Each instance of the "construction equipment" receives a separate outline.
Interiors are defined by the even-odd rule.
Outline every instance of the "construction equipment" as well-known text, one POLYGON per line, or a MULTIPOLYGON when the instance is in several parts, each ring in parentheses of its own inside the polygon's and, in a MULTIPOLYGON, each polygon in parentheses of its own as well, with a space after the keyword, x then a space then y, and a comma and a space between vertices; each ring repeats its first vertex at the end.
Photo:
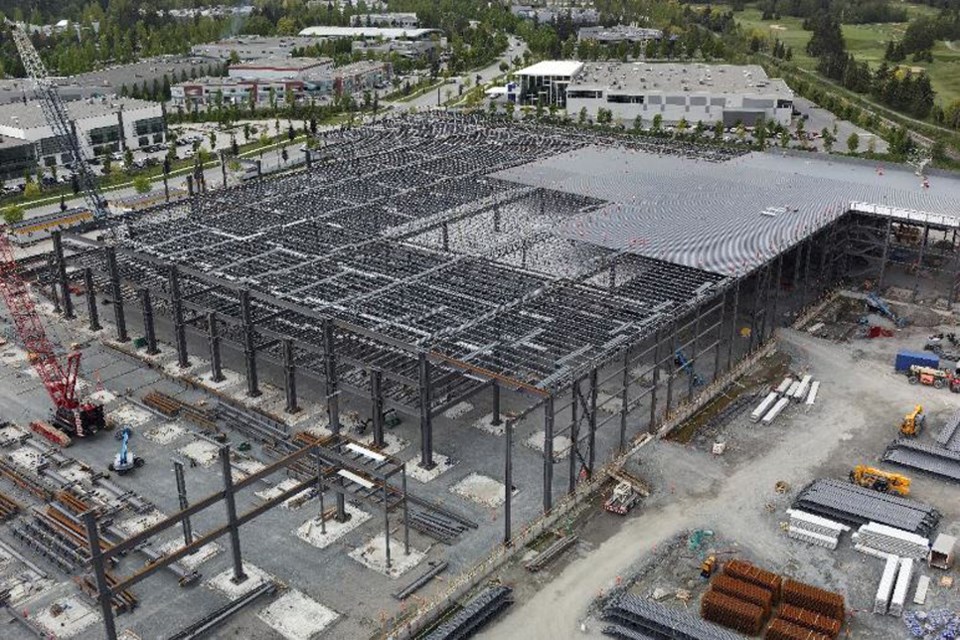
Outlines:
POLYGON ((860 486, 876 490, 883 493, 892 492, 904 496, 909 494, 911 479, 900 474, 887 472, 864 465, 857 465, 849 474, 850 481, 860 486))
POLYGON ((954 374, 944 369, 913 365, 907 370, 908 382, 911 384, 921 384, 939 389, 947 386, 953 393, 960 393, 960 377, 955 376, 954 374))
POLYGON ((954 361, 955 362, 960 361, 960 344, 955 333, 938 333, 928 337, 923 350, 934 353, 941 359, 954 361))
POLYGON ((114 460, 108 467, 110 471, 123 475, 136 468, 142 467, 145 463, 145 459, 135 456, 129 449, 128 443, 133 431, 129 426, 125 426, 118 432, 117 436, 121 441, 121 447, 114 460))
POLYGON ((695 370, 689 360, 681 349, 675 350, 674 362, 679 371, 686 371, 691 376, 694 386, 701 386, 705 383, 703 380, 695 370))
POLYGON ((907 436, 917 436, 922 431, 926 417, 922 405, 917 404, 914 409, 903 418, 900 427, 900 434, 907 436))
POLYGON ((875 293, 869 293, 866 298, 866 303, 868 310, 876 312, 890 320, 898 327, 903 327, 907 325, 907 320, 898 316, 884 300, 875 293))
POLYGON ((710 555, 704 559, 700 566, 700 574, 702 578, 709 579, 716 569, 717 563, 717 559, 715 555, 710 555))
MULTIPOLYGON (((61 362, 56 345, 47 335, 39 316, 33 297, 14 258, 6 227, 0 227, 0 291, 17 332, 28 353, 28 359, 38 374, 54 404, 53 426, 71 435, 82 438, 105 427, 102 405, 82 401, 76 397, 76 386, 81 354, 75 350, 66 355, 65 362, 61 362)), ((47 124, 51 128, 63 154, 72 157, 71 168, 96 217, 101 219, 107 217, 106 207, 89 167, 84 158, 64 105, 37 52, 22 25, 18 24, 12 27, 13 37, 25 69, 35 84, 35 91, 47 124)), ((52 441, 58 441, 44 433, 52 441)))
POLYGON ((620 515, 626 515, 636 505, 639 500, 639 494, 635 491, 630 483, 624 481, 617 484, 614 488, 609 498, 604 502, 603 507, 606 511, 620 515))

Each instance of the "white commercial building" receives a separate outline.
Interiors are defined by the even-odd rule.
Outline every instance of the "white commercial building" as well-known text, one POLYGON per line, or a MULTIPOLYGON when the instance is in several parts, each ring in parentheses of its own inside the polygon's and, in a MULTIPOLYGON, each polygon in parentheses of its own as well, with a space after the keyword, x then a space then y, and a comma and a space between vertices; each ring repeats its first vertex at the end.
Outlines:
POLYGON ((416 40, 429 39, 433 33, 440 34, 440 30, 423 28, 348 27, 336 26, 316 26, 303 29, 298 35, 317 38, 340 39, 347 39, 390 40, 405 39, 416 40))
POLYGON ((293 36, 277 37, 267 37, 252 35, 245 35, 226 39, 211 43, 194 45, 191 49, 192 55, 225 60, 229 60, 233 55, 241 61, 267 58, 272 57, 290 57, 295 49, 301 49, 315 43, 311 38, 293 36))
POLYGON ((583 67, 585 63, 569 60, 543 61, 516 72, 519 82, 519 101, 524 104, 535 104, 539 103, 546 107, 551 105, 560 106, 565 105, 567 86, 583 67))
MULTIPOLYGON (((165 128, 162 107, 157 103, 127 98, 72 101, 65 103, 69 118, 75 123, 77 136, 81 145, 88 154, 95 155, 140 147, 165 141, 165 128)), ((71 162, 73 158, 61 153, 52 129, 47 125, 39 101, 27 101, 0 105, 0 136, 26 141, 33 144, 39 163, 45 166, 52 166, 71 162)))
POLYGON ((751 127, 758 119, 789 125, 793 108, 794 93, 782 79, 768 78, 763 69, 756 65, 739 66, 690 63, 586 63, 575 75, 566 88, 566 112, 575 118, 583 109, 595 119, 600 108, 609 110, 616 121, 633 121, 639 116, 648 124, 658 113, 664 123, 676 123, 682 119, 693 125, 699 122, 710 124, 720 121, 727 127, 740 123, 751 127))
POLYGON ((229 67, 228 76, 232 78, 240 78, 250 80, 272 80, 306 78, 333 69, 334 64, 331 58, 290 58, 270 57, 267 58, 234 64, 229 67))

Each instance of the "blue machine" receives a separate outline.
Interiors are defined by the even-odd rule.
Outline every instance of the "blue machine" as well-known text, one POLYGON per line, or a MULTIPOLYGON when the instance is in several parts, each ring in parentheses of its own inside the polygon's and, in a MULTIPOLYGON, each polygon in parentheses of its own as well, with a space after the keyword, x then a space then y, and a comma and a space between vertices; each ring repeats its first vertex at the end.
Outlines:
POLYGON ((899 327, 903 327, 907 324, 906 319, 898 317, 892 310, 886 302, 875 293, 871 293, 867 295, 866 302, 868 308, 875 311, 894 322, 899 327))
POLYGON ((128 426, 124 426, 116 435, 117 439, 121 440, 121 446, 119 451, 114 458, 114 462, 109 465, 109 470, 117 473, 123 475, 136 468, 142 467, 145 463, 144 459, 136 456, 129 450, 129 441, 132 436, 132 429, 128 426))
POLYGON ((675 356, 674 361, 679 370, 688 372, 692 378, 694 386, 701 386, 705 382, 693 368, 691 363, 685 355, 682 350, 678 349, 675 352, 675 356))

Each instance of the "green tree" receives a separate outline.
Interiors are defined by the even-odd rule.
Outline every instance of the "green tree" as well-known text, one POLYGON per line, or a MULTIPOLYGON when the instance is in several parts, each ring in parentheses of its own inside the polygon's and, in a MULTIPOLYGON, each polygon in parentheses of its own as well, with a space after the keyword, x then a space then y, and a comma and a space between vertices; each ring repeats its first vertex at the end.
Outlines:
POLYGON ((39 196, 41 192, 39 185, 35 181, 30 181, 25 184, 24 192, 23 193, 26 198, 29 199, 35 198, 39 196))
POLYGON ((719 142, 722 139, 724 131, 724 126, 722 120, 719 120, 715 122, 713 129, 713 138, 715 142, 719 142))
POLYGON ((133 178, 133 186, 136 192, 140 194, 147 193, 152 190, 152 184, 150 180, 147 176, 140 174, 133 178))
POLYGON ((651 129, 655 134, 659 134, 662 130, 663 123, 663 119, 662 114, 658 113, 653 116, 651 129))
POLYGON ((643 122, 642 115, 638 114, 635 118, 633 124, 633 131, 638 133, 642 131, 643 127, 643 122))
POLYGON ((583 125, 587 122, 588 116, 588 111, 586 107, 582 107, 578 113, 578 124, 583 125))
POLYGON ((821 136, 823 143, 824 148, 828 153, 832 153, 833 144, 837 141, 831 130, 826 127, 824 127, 821 132, 821 136))
POLYGON ((679 137, 683 138, 688 131, 690 127, 688 122, 685 118, 681 118, 678 122, 676 126, 676 133, 679 137))
POLYGON ((123 156, 124 158, 124 168, 129 171, 133 168, 134 156, 132 149, 128 148, 125 149, 123 156))
POLYGON ((22 221, 24 217, 24 208, 18 205, 11 205, 3 208, 3 219, 6 224, 14 224, 22 221))
POLYGON ((850 153, 853 154, 857 153, 859 147, 860 141, 859 135, 855 131, 848 136, 846 142, 847 148, 850 153))

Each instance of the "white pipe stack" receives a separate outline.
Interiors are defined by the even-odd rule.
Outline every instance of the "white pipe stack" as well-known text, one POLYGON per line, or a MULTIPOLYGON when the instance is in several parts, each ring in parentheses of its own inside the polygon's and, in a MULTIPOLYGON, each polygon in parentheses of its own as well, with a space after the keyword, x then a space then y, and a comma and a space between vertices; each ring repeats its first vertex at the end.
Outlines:
POLYGON ((751 414, 751 420, 755 422, 759 421, 764 414, 766 414, 778 397, 778 393, 774 391, 769 393, 759 405, 755 409, 751 414))
POLYGON ((850 531, 850 527, 838 522, 797 509, 788 509, 787 513, 790 517, 788 532, 789 537, 833 550, 838 546, 840 536, 846 531, 850 531))
POLYGON ((857 550, 868 553, 868 549, 883 553, 891 554, 921 560, 928 557, 930 545, 929 540, 919 535, 877 523, 871 522, 860 527, 853 537, 857 550))
POLYGON ((899 570, 891 601, 889 607, 887 614, 898 617, 902 614, 907 595, 911 582, 913 570, 913 559, 909 558, 902 558, 899 565, 899 570))
POLYGON ((812 378, 812 375, 805 375, 800 382, 798 387, 792 398, 797 402, 804 400, 809 390, 812 378))
POLYGON ((793 398, 796 394, 801 384, 800 380, 797 380, 792 382, 792 383, 784 395, 789 398, 793 398))
POLYGON ((882 615, 886 614, 890 601, 899 564, 899 558, 895 556, 889 556, 886 561, 885 567, 876 593, 873 613, 882 615))
POLYGON ((789 397, 782 397, 777 402, 767 413, 762 419, 763 423, 768 425, 772 423, 782 411, 790 402, 789 397))
POLYGON ((775 391, 779 394, 785 394, 793 383, 795 381, 790 377, 786 377, 781 383, 775 391))
POLYGON ((809 406, 814 404, 819 390, 820 385, 820 381, 813 381, 810 386, 809 393, 806 400, 806 404, 809 406))

